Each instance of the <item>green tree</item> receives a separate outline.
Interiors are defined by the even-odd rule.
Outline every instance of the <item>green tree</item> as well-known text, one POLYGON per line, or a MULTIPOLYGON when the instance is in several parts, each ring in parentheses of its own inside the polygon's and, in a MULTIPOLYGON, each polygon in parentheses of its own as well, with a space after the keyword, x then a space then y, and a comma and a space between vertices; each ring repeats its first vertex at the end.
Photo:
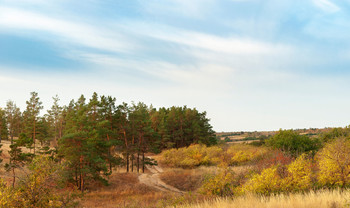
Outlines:
POLYGON ((334 128, 329 131, 326 132, 321 134, 320 136, 320 140, 325 143, 333 141, 335 139, 343 137, 347 137, 350 136, 350 126, 348 126, 344 128, 334 128))
POLYGON ((153 145, 155 145, 155 141, 154 138, 155 133, 152 127, 152 125, 149 108, 145 104, 140 102, 136 105, 137 104, 133 104, 132 110, 130 114, 130 118, 132 118, 131 123, 133 130, 135 138, 135 142, 136 160, 137 172, 141 171, 140 170, 140 164, 142 164, 142 170, 144 173, 145 161, 145 153, 150 150, 153 145), (142 156, 142 161, 140 161, 140 156, 142 156))
POLYGON ((107 164, 103 154, 109 150, 107 150, 109 146, 104 142, 105 140, 101 135, 99 130, 98 105, 97 94, 94 93, 93 97, 87 105, 85 102, 85 97, 82 95, 77 102, 72 101, 68 107, 66 120, 67 122, 65 129, 65 135, 59 140, 59 152, 69 163, 70 176, 75 182, 78 188, 83 192, 86 186, 86 182, 90 180, 99 180, 106 182, 101 173, 105 175, 108 174, 107 164))
POLYGON ((31 97, 29 101, 26 101, 27 106, 25 112, 24 111, 25 123, 25 131, 28 136, 33 140, 33 146, 34 144, 33 150, 34 148, 34 153, 35 155, 36 147, 36 136, 38 132, 37 129, 37 125, 39 118, 40 111, 43 109, 42 102, 41 103, 39 96, 38 98, 38 93, 34 92, 31 92, 31 97))
POLYGON ((14 187, 16 182, 16 169, 21 168, 29 161, 31 160, 32 156, 32 154, 28 153, 23 153, 21 148, 20 147, 21 145, 18 140, 17 141, 10 145, 10 149, 8 152, 10 156, 10 160, 8 164, 7 162, 5 165, 5 170, 9 172, 12 172, 13 180, 12 186, 14 187))
POLYGON ((292 130, 280 130, 278 133, 266 141, 267 145, 281 150, 287 152, 293 156, 295 157, 303 153, 309 152, 313 152, 317 151, 320 146, 320 143, 318 139, 312 139, 305 135, 300 135, 294 131, 292 130))
POLYGON ((5 111, 8 124, 9 134, 11 140, 11 144, 13 144, 13 140, 15 136, 19 136, 21 129, 20 130, 22 116, 20 110, 13 101, 9 100, 8 102, 7 100, 5 111))
MULTIPOLYGON (((117 151, 118 149, 123 154, 126 170, 128 173, 130 170, 130 159, 132 160, 131 154, 134 140, 131 138, 133 138, 131 130, 131 126, 129 118, 130 109, 127 103, 122 103, 122 104, 118 106, 116 111, 115 114, 115 123, 117 130, 117 138, 124 144, 121 146, 117 147, 117 151)), ((131 166, 133 170, 133 163, 131 166)))
POLYGON ((61 126, 63 121, 62 116, 63 111, 63 107, 59 106, 59 98, 57 94, 54 98, 53 96, 53 105, 52 105, 50 110, 48 110, 47 120, 49 124, 49 132, 48 132, 53 138, 53 143, 57 148, 58 140, 62 135, 61 130, 62 130, 61 126))
POLYGON ((120 164, 121 158, 114 153, 118 145, 119 146, 123 144, 118 138, 118 119, 117 108, 115 104, 116 99, 109 96, 108 97, 102 96, 99 106, 99 113, 100 117, 99 128, 99 133, 105 141, 105 149, 107 149, 107 152, 104 152, 103 155, 108 163, 109 165, 109 172, 112 173, 112 168, 115 166, 120 164))
POLYGON ((5 139, 7 140, 8 138, 8 130, 7 126, 6 115, 4 110, 0 108, 0 144, 2 140, 5 139))

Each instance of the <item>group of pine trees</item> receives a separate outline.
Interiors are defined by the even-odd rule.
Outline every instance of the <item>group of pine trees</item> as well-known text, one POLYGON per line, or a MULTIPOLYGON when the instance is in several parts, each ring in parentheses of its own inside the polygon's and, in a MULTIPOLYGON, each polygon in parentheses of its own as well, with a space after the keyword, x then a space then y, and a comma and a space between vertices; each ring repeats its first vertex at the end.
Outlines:
POLYGON ((49 154, 57 160, 68 162, 68 177, 80 190, 84 190, 87 182, 91 179, 104 181, 104 175, 112 174, 112 169, 116 166, 125 165, 127 171, 144 171, 145 164, 151 163, 150 159, 145 157, 145 153, 158 152, 166 148, 178 148, 187 146, 194 143, 200 143, 208 145, 215 144, 216 140, 214 133, 205 112, 199 112, 195 108, 179 107, 162 108, 156 109, 143 103, 132 104, 122 103, 118 105, 115 98, 108 96, 99 96, 95 92, 88 101, 83 95, 78 99, 70 101, 67 106, 60 106, 58 96, 54 97, 52 107, 42 116, 43 106, 37 92, 32 92, 30 98, 26 103, 26 109, 22 112, 13 101, 8 101, 6 107, 0 110, 0 141, 6 139, 11 140, 10 161, 5 167, 15 173, 14 169, 22 165, 24 161, 38 154, 49 154), (30 153, 22 153, 22 146, 31 149, 30 153))

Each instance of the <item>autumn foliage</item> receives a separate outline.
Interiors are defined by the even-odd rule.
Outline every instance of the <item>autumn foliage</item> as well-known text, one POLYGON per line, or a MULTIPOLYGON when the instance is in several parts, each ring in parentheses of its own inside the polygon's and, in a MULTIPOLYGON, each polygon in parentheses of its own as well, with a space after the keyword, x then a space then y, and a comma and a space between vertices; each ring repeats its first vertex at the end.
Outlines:
POLYGON ((202 145, 196 144, 198 145, 192 145, 188 147, 176 149, 171 149, 163 151, 160 158, 160 162, 169 166, 174 167, 191 168, 202 165, 219 165, 223 163, 229 165, 241 165, 250 161, 253 161, 261 159, 268 153, 268 149, 263 147, 257 147, 241 144, 243 145, 234 145, 227 147, 213 146, 209 147, 202 145))

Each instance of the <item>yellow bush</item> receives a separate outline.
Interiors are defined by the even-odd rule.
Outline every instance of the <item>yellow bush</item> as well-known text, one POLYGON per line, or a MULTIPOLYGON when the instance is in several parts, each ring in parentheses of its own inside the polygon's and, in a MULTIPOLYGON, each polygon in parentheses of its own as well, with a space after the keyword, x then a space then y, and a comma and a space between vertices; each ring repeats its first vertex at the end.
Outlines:
POLYGON ((231 164, 243 163, 244 162, 251 160, 253 158, 253 154, 251 152, 247 152, 239 151, 235 153, 231 159, 231 164))
POLYGON ((277 170, 277 166, 276 166, 269 168, 265 169, 260 173, 262 174, 254 174, 250 180, 247 183, 242 186, 241 191, 243 193, 254 193, 267 195, 273 193, 280 192, 280 186, 281 180, 279 175, 278 174, 277 170))
POLYGON ((244 144, 236 144, 229 147, 226 153, 230 159, 229 163, 232 165, 241 164, 249 161, 256 160, 263 157, 264 155, 268 153, 268 152, 267 148, 263 147, 256 147, 244 144))
POLYGON ((213 146, 211 147, 207 147, 205 152, 207 153, 203 159, 202 163, 206 165, 216 165, 220 164, 222 160, 221 158, 223 154, 223 149, 217 146, 213 146))
POLYGON ((311 175, 312 177, 311 160, 307 159, 305 154, 301 154, 297 159, 287 166, 288 175, 287 177, 283 179, 282 185, 282 189, 285 191, 300 191, 310 189, 312 185, 312 180, 311 175))
POLYGON ((220 157, 223 151, 222 148, 216 146, 212 147, 207 147, 204 145, 195 144, 197 145, 191 145, 188 147, 167 150, 162 152, 160 160, 163 163, 173 167, 179 167, 190 168, 201 165, 214 165, 219 164, 221 160, 220 157))
POLYGON ((17 198, 17 196, 15 195, 17 195, 11 187, 7 186, 7 185, 0 177, 0 207, 15 207, 15 200, 13 200, 17 198))
POLYGON ((219 173, 215 175, 208 175, 202 186, 200 187, 199 192, 206 195, 213 196, 226 196, 233 195, 234 193, 234 185, 235 181, 234 174, 230 169, 226 167, 227 168, 222 168, 219 173))
POLYGON ((318 157, 319 172, 318 179, 320 185, 325 185, 333 187, 334 186, 338 186, 343 187, 350 184, 350 141, 344 138, 340 138, 328 144, 319 152, 318 157))
POLYGON ((222 163, 227 163, 232 165, 239 164, 260 158, 264 156, 268 152, 267 148, 261 147, 255 147, 247 145, 237 144, 231 145, 225 152, 222 147, 215 146, 209 147, 202 145, 197 144, 195 145, 191 145, 188 147, 163 151, 160 158, 160 162, 168 165, 174 167, 178 167, 191 168, 196 166, 205 165, 218 165, 222 163))

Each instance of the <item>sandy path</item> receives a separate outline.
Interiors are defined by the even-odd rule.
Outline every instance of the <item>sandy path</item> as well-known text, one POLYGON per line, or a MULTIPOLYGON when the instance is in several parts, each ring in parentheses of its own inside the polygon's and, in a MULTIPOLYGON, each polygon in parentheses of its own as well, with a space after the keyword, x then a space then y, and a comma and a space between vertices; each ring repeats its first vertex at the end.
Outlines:
POLYGON ((181 191, 178 189, 165 183, 159 178, 159 174, 163 172, 162 168, 158 166, 154 166, 146 165, 146 168, 151 172, 150 174, 146 173, 144 173, 140 174, 138 178, 140 182, 148 186, 155 188, 159 190, 164 191, 179 193, 183 193, 185 192, 181 191))

